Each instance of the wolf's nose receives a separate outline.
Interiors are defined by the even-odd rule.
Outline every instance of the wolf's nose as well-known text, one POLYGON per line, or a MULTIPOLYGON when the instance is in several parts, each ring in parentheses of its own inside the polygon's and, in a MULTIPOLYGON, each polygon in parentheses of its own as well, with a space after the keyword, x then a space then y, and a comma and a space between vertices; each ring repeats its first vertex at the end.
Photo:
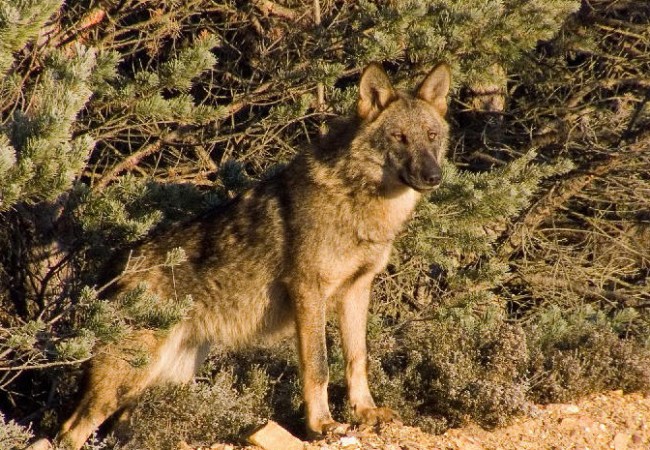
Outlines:
POLYGON ((441 181, 441 173, 438 167, 429 167, 428 169, 421 172, 421 178, 422 182, 428 186, 437 186, 441 181))
POLYGON ((430 175, 426 177, 424 181, 428 184, 428 185, 433 186, 440 184, 441 180, 441 178, 440 174, 430 174, 430 175))
POLYGON ((417 177, 420 181, 420 182, 426 186, 431 187, 438 185, 441 180, 441 169, 434 155, 429 151, 425 151, 421 153, 421 158, 419 162, 420 165, 417 177))

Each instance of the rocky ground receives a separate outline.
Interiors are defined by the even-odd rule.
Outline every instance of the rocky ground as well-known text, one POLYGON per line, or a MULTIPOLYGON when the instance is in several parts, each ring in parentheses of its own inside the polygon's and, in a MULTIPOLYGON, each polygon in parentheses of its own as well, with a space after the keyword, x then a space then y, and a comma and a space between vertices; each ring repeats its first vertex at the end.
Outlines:
POLYGON ((244 449, 287 450, 298 449, 313 450, 356 449, 409 450, 525 450, 554 449, 597 450, 603 449, 625 450, 650 450, 650 395, 634 394, 625 395, 619 391, 592 395, 574 403, 537 406, 531 416, 520 418, 507 427, 493 430, 485 430, 473 424, 457 429, 452 429, 439 436, 430 435, 416 428, 393 424, 383 427, 378 433, 351 431, 346 435, 307 444, 294 438, 279 427, 271 427, 258 437, 262 446, 238 447, 226 444, 215 444, 206 448, 183 444, 179 450, 225 450, 244 449))

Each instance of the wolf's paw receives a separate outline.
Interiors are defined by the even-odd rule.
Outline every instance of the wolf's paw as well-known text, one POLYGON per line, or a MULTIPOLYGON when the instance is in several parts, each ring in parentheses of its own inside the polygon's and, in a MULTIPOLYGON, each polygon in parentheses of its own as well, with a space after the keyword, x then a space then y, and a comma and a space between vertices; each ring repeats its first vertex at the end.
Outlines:
POLYGON ((350 427, 350 424, 341 423, 334 421, 327 424, 323 427, 323 433, 329 435, 345 435, 348 431, 350 427))
POLYGON ((367 426, 373 426, 384 423, 400 420, 399 414, 395 411, 386 407, 369 407, 356 411, 356 415, 361 424, 367 426))
POLYGON ((346 435, 350 428, 350 424, 340 423, 333 420, 321 424, 320 430, 311 430, 311 429, 307 431, 308 438, 311 440, 318 440, 323 438, 327 436, 341 436, 346 435))

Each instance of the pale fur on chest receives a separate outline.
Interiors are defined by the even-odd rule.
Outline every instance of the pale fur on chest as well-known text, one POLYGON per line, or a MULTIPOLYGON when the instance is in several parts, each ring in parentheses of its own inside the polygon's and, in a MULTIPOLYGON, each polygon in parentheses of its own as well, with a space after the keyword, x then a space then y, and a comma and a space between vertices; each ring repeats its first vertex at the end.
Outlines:
POLYGON ((359 206, 359 220, 357 224, 357 237, 362 241, 382 243, 392 242, 404 228, 407 222, 411 217, 420 198, 421 194, 410 188, 404 188, 390 196, 379 196, 366 200, 365 204, 359 206))
POLYGON ((370 273, 377 273, 385 267, 394 241, 412 215, 421 195, 411 189, 405 189, 397 195, 388 197, 374 196, 363 200, 359 199, 339 208, 347 210, 332 222, 330 232, 321 235, 322 240, 312 260, 319 274, 320 284, 326 296, 337 288, 340 283, 363 271, 370 273))

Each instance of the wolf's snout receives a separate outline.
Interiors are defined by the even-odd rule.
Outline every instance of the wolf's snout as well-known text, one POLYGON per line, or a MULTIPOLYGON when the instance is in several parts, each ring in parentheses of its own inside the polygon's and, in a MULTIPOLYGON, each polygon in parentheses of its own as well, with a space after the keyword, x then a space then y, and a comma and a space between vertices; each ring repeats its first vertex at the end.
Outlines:
POLYGON ((401 172, 400 177, 403 183, 420 192, 425 192, 431 190, 440 184, 442 176, 440 167, 434 158, 421 158, 419 159, 412 159, 403 172, 401 172))
POLYGON ((418 191, 423 192, 431 190, 440 184, 442 176, 440 166, 434 156, 428 152, 422 152, 415 156, 406 164, 405 169, 400 175, 401 179, 403 183, 418 191))
POLYGON ((424 159, 422 163, 420 174, 420 178, 422 183, 430 187, 434 187, 440 184, 441 178, 441 171, 439 165, 432 156, 424 159))

